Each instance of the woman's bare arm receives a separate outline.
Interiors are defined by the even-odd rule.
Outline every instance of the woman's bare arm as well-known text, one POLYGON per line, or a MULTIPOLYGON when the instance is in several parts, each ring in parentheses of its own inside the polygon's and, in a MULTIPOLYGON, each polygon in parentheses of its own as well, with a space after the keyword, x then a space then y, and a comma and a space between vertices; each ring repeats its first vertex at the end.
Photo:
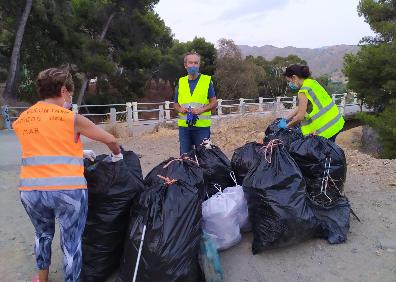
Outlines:
POLYGON ((296 113, 292 118, 292 119, 288 124, 287 126, 290 127, 295 125, 303 120, 304 120, 305 115, 307 110, 308 103, 308 99, 307 98, 303 92, 299 92, 298 95, 298 105, 296 113))
POLYGON ((289 120, 290 120, 295 116, 297 115, 298 111, 298 106, 294 108, 292 112, 292 113, 289 114, 287 118, 289 120))
POLYGON ((91 121, 87 118, 81 115, 77 114, 76 117, 76 132, 89 138, 103 143, 107 145, 114 155, 118 155, 121 151, 120 146, 115 137, 101 128, 97 126, 91 121))

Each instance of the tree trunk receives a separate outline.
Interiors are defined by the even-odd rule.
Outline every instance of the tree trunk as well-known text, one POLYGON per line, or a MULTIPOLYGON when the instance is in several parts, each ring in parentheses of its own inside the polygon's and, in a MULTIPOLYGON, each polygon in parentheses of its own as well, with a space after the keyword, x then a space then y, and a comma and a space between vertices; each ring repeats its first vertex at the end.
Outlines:
POLYGON ((84 76, 80 90, 79 95, 77 101, 77 105, 80 106, 83 100, 84 96, 88 83, 89 79, 85 76, 84 76))
MULTIPOLYGON (((103 27, 102 31, 98 40, 100 42, 102 42, 104 39, 110 26, 111 22, 113 19, 116 13, 117 12, 112 12, 103 27)), ((89 79, 85 74, 79 94, 77 101, 77 105, 80 106, 83 100, 87 86, 89 79)))
POLYGON ((99 38, 99 42, 103 41, 105 37, 111 23, 111 22, 113 19, 116 13, 117 12, 112 12, 105 24, 103 28, 102 32, 99 38))
POLYGON ((32 0, 26 0, 25 8, 19 23, 16 34, 13 48, 11 58, 5 89, 3 94, 5 98, 13 98, 15 91, 12 90, 17 88, 15 87, 17 67, 19 60, 22 41, 26 25, 32 6, 32 0))

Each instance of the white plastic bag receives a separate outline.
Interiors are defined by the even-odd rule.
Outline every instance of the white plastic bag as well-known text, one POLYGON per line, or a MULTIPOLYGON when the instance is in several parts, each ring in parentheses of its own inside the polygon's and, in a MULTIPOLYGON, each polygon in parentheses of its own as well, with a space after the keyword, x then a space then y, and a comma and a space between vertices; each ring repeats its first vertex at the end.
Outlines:
POLYGON ((236 245, 241 239, 240 228, 238 220, 238 205, 230 196, 222 192, 218 192, 207 200, 203 202, 202 206, 203 224, 203 229, 214 241, 217 249, 224 250, 236 245))
POLYGON ((225 188, 223 192, 225 194, 232 199, 237 203, 237 213, 238 223, 241 229, 241 230, 246 232, 251 230, 251 226, 249 220, 248 209, 247 202, 245 198, 244 193, 242 186, 238 185, 235 176, 232 172, 231 176, 235 182, 236 186, 230 187, 225 188))

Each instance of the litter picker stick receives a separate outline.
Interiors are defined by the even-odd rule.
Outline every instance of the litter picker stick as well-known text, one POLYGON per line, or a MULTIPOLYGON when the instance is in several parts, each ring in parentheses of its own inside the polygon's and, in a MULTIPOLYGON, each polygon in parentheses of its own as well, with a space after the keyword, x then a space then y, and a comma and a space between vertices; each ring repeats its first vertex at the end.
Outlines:
POLYGON ((136 279, 138 271, 139 264, 140 262, 141 254, 143 246, 144 239, 146 230, 146 223, 143 228, 143 230, 140 245, 138 253, 137 261, 136 264, 133 278, 133 282, 136 282, 136 279))

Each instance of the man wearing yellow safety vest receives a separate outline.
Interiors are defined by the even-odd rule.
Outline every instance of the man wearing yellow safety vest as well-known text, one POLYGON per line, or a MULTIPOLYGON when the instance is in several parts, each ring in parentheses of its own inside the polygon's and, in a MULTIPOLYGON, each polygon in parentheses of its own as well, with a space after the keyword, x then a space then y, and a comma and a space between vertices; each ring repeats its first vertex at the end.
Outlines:
POLYGON ((290 127, 301 122, 301 130, 303 135, 315 134, 326 138, 335 142, 336 137, 342 129, 345 122, 337 106, 333 101, 331 97, 321 85, 316 80, 310 79, 310 71, 307 65, 290 65, 286 70, 284 75, 288 81, 288 84, 291 89, 298 92, 298 106, 288 118, 289 122, 284 119, 279 122, 279 127, 283 128, 290 127))
POLYGON ((184 61, 184 66, 188 74, 188 75, 180 78, 175 94, 174 107, 178 114, 179 137, 180 145, 180 154, 187 153, 192 150, 193 146, 196 146, 202 143, 205 138, 210 138, 211 114, 211 110, 217 107, 217 101, 212 81, 210 76, 199 73, 200 59, 200 54, 193 52, 185 54, 184 61))

